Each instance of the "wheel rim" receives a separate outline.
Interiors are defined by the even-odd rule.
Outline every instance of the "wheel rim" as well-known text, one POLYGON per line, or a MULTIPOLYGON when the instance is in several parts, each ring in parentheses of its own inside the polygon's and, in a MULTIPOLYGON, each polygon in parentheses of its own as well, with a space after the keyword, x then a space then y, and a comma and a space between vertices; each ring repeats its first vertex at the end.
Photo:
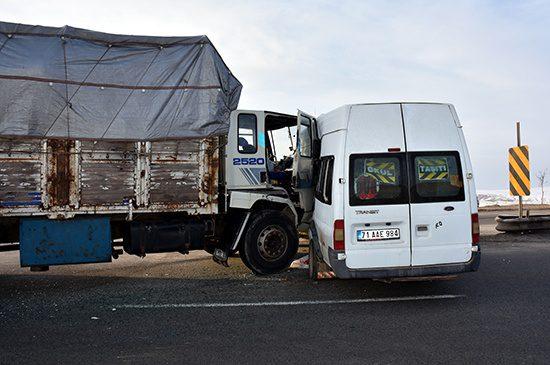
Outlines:
POLYGON ((262 258, 267 261, 275 261, 281 258, 286 251, 288 247, 288 240, 286 234, 280 227, 276 226, 268 226, 261 231, 257 243, 259 252, 262 258))

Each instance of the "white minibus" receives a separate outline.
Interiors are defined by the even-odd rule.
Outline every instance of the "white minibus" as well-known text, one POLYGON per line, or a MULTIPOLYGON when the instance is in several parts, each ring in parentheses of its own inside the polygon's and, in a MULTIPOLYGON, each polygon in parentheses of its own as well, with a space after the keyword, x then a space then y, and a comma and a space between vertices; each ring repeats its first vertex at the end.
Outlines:
POLYGON ((436 103, 379 103, 347 105, 315 118, 300 112, 298 119, 298 142, 319 146, 317 156, 299 156, 300 145, 296 154, 295 177, 304 209, 313 211, 310 229, 310 276, 315 279, 320 265, 324 263, 340 278, 383 278, 444 276, 477 270, 480 261, 479 230, 476 193, 471 163, 461 125, 453 105, 436 103))

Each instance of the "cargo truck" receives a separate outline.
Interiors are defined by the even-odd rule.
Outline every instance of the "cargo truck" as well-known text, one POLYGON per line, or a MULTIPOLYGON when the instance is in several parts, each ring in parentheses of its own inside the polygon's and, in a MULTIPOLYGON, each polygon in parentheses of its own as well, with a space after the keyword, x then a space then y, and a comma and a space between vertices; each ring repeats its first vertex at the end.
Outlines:
POLYGON ((236 110, 242 86, 229 70, 207 37, 157 37, 114 35, 69 27, 57 28, 0 23, 0 250, 19 249, 21 266, 43 271, 51 265, 108 262, 123 252, 144 257, 149 253, 207 250, 218 263, 226 265, 228 256, 238 252, 246 265, 256 274, 270 274, 287 268, 298 249, 298 224, 311 218, 310 189, 312 181, 312 157, 320 148, 312 137, 316 131, 305 114, 291 115, 266 111, 236 110), (273 131, 287 131, 292 139, 291 129, 301 137, 291 154, 303 157, 295 163, 290 157, 275 161, 273 131))

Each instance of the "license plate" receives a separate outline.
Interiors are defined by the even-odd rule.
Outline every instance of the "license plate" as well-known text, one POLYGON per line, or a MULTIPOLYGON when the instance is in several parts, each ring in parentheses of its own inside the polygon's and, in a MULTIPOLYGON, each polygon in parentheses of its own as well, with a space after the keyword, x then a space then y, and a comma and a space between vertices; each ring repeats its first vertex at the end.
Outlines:
POLYGON ((357 241, 370 241, 385 240, 400 239, 400 230, 397 228, 392 228, 390 229, 383 229, 361 230, 357 230, 357 241))

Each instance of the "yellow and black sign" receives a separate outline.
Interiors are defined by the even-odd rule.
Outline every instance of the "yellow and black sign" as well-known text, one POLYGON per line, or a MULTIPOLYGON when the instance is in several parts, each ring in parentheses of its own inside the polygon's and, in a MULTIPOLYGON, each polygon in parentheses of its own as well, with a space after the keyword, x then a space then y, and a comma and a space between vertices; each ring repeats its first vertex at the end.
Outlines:
POLYGON ((530 195, 530 178, 529 155, 528 146, 517 146, 509 149, 509 170, 510 190, 510 194, 516 196, 526 196, 530 195))
POLYGON ((366 163, 366 173, 371 175, 377 180, 382 183, 387 184, 396 184, 396 166, 394 162, 376 162, 370 161, 366 163))
POLYGON ((423 158, 417 158, 416 161, 418 172, 418 179, 421 181, 440 181, 449 179, 449 170, 446 158, 435 158, 425 157, 423 158))

